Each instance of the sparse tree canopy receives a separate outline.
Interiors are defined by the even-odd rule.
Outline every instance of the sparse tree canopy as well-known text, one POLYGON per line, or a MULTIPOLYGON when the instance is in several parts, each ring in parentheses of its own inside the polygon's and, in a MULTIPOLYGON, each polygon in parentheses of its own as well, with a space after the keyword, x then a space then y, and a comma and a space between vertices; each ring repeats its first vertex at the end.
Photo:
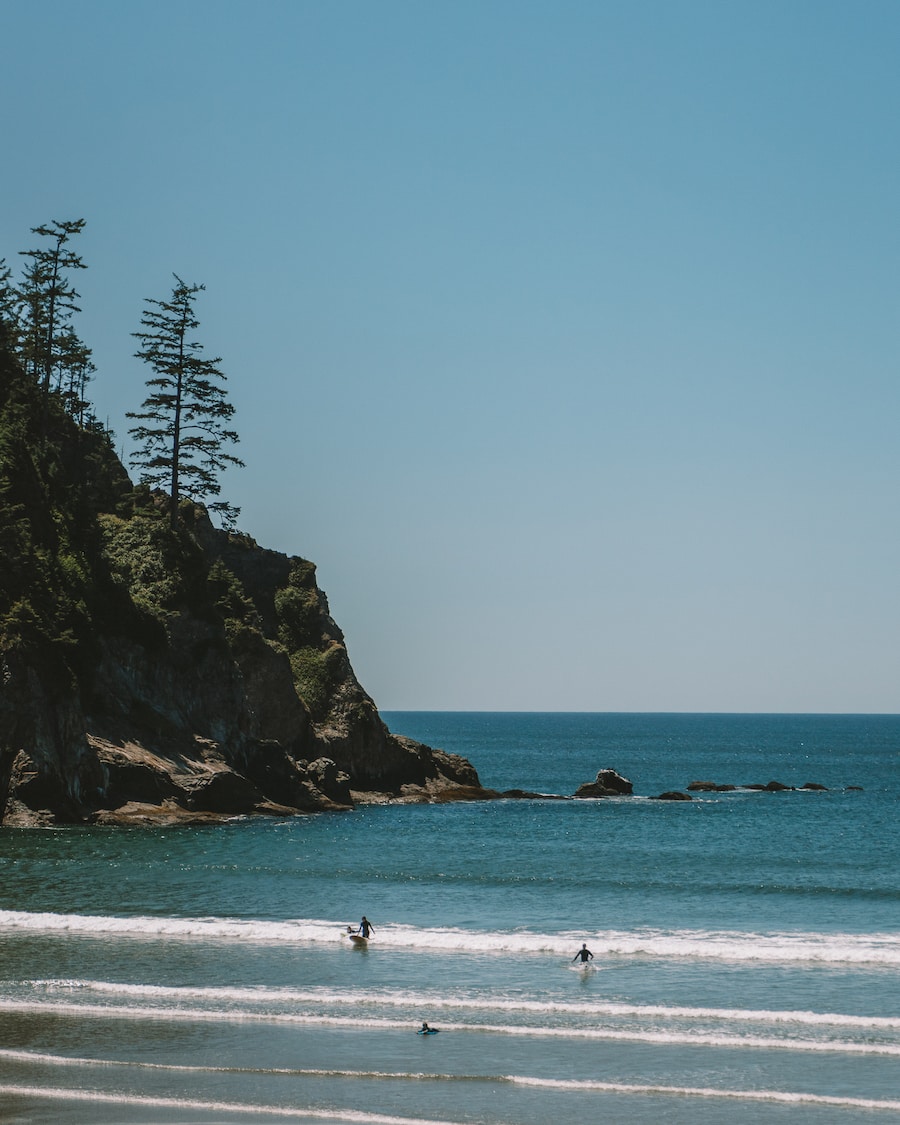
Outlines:
POLYGON ((12 279, 12 271, 4 259, 0 259, 0 325, 5 334, 4 338, 8 346, 18 347, 20 329, 19 324, 19 319, 21 308, 21 299, 12 279))
POLYGON ((77 414, 84 410, 84 386, 94 366, 90 363, 90 352, 74 333, 71 324, 72 315, 80 310, 76 302, 79 295, 68 280, 67 271, 87 268, 80 256, 66 246, 69 240, 83 230, 85 219, 53 222, 33 228, 31 232, 49 240, 49 245, 20 253, 30 261, 18 296, 21 309, 20 349, 26 368, 40 384, 45 396, 49 394, 55 377, 55 390, 67 392, 70 410, 77 414))
MULTIPOLYGON (((142 411, 127 414, 140 424, 129 431, 140 447, 130 460, 140 471, 140 481, 153 487, 165 487, 170 492, 172 524, 177 522, 179 501, 183 498, 203 503, 220 494, 219 473, 230 465, 243 466, 243 462, 222 447, 239 442, 238 433, 226 427, 234 412, 222 386, 226 378, 219 367, 221 358, 201 358, 202 345, 191 338, 199 323, 194 312, 194 301, 204 285, 188 285, 178 275, 169 301, 148 300, 141 321, 144 330, 133 334, 142 343, 135 355, 149 364, 155 374, 145 383, 151 392, 142 405, 142 411)), ((223 500, 205 505, 220 516, 224 525, 231 528, 240 510, 223 500)))

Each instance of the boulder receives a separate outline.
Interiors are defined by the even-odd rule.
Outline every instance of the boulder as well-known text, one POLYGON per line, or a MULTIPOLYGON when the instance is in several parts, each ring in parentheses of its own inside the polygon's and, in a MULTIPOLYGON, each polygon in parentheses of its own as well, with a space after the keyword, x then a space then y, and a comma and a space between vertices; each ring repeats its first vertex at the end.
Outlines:
POLYGON ((580 798, 608 797, 612 796, 629 795, 633 794, 633 786, 631 782, 612 769, 599 770, 594 782, 587 783, 579 787, 574 796, 580 798))
POLYGON ((801 787, 803 790, 816 791, 827 791, 827 787, 819 783, 807 782, 801 787))
POLYGON ((598 772, 596 782, 601 785, 618 793, 625 795, 629 795, 633 793, 633 786, 631 782, 620 775, 614 769, 603 769, 598 772))
POLYGON ((679 791, 667 791, 652 799, 664 801, 691 801, 694 799, 690 794, 679 791))

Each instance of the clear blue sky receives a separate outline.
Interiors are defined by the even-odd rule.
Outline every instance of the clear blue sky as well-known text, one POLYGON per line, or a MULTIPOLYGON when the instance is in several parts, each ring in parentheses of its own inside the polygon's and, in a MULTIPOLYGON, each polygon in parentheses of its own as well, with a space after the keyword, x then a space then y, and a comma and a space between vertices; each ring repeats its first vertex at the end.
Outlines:
POLYGON ((128 452, 126 413, 142 401, 146 372, 132 354, 144 297, 167 297, 173 273, 208 286, 197 307, 208 355, 222 355, 247 468, 226 478, 225 495, 243 509, 239 525, 265 545, 313 559, 360 679, 383 709, 900 711, 900 473, 898 352, 900 5, 892 0, 547 0, 183 1, 0 0, 0 66, 4 115, 1 256, 32 245, 30 226, 84 216, 81 335, 95 351, 94 402, 128 452))

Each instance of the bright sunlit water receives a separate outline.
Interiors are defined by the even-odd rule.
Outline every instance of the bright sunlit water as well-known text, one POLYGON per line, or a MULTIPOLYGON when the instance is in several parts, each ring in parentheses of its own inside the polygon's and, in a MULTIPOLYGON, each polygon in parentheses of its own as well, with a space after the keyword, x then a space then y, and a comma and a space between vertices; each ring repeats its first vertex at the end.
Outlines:
POLYGON ((23 1123, 308 1121, 538 1123, 803 1123, 900 1121, 900 837, 897 831, 900 717, 398 713, 385 716, 392 729, 470 758, 487 786, 567 794, 608 766, 633 780, 636 797, 597 801, 510 801, 365 809, 286 820, 244 820, 203 828, 2 830, 0 843, 0 1120, 23 1123), (732 783, 824 784, 828 792, 715 792, 678 804, 647 799, 698 779, 732 783), (353 948, 342 931, 366 913, 376 929, 367 949, 353 948), (583 941, 596 956, 587 972, 571 962, 583 941), (441 1029, 429 1039, 414 1034, 423 1019, 441 1029))

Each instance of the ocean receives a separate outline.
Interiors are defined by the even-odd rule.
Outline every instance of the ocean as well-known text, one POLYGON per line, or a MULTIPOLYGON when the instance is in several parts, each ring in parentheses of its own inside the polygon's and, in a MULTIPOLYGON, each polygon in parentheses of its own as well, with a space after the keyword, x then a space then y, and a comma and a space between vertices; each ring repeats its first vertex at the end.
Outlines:
POLYGON ((265 1121, 522 1125, 610 1123, 844 1125, 900 1121, 900 716, 387 713, 390 729, 470 758, 485 785, 567 795, 606 767, 632 780, 636 796, 598 800, 540 800, 373 807, 288 819, 241 819, 213 827, 0 830, 0 1121, 7 1123, 244 1123, 265 1121), (728 784, 823 784, 827 790, 711 792, 684 803, 648 799, 698 779, 728 784), (365 914, 375 929, 367 947, 353 947, 345 931, 365 914), (573 959, 584 942, 595 956, 585 969, 573 959), (424 1019, 440 1034, 415 1034, 424 1019))

